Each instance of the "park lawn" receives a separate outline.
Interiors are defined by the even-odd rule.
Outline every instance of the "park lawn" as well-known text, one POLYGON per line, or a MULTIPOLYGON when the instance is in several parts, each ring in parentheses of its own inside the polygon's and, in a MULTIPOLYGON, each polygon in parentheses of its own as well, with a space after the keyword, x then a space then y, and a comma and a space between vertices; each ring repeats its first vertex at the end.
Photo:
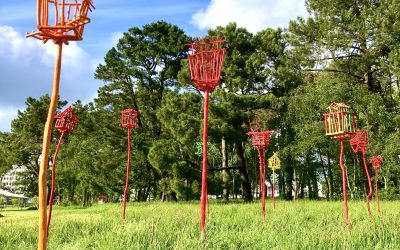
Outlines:
MULTIPOLYGON (((329 202, 323 201, 299 201, 291 202, 277 201, 276 208, 272 213, 269 199, 267 205, 266 223, 262 224, 260 204, 258 201, 250 204, 238 203, 224 204, 211 201, 206 231, 207 239, 204 243, 200 243, 199 210, 199 203, 193 202, 164 203, 158 202, 128 204, 126 224, 122 225, 121 220, 122 204, 96 204, 89 208, 71 207, 54 207, 48 249, 108 249, 264 249, 400 249, 400 202, 381 201, 381 215, 377 214, 375 203, 371 204, 373 215, 372 220, 368 218, 365 203, 361 201, 349 201, 350 226, 345 226, 344 222, 342 201, 329 202)), ((38 211, 16 210, 0 211, 5 216, 0 218, 0 249, 36 249, 38 211)))

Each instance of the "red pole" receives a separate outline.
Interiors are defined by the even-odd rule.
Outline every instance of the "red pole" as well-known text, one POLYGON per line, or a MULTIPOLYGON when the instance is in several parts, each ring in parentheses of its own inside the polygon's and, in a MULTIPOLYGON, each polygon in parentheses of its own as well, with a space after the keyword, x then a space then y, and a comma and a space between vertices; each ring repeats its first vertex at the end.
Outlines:
POLYGON ((366 156, 364 151, 363 153, 363 159, 364 167, 366 174, 369 187, 369 191, 366 198, 367 205, 369 217, 371 218, 370 202, 372 195, 373 192, 372 187, 371 180, 367 165, 366 156))
POLYGON ((48 238, 48 234, 51 220, 52 213, 53 199, 54 195, 55 177, 56 160, 59 150, 61 144, 63 140, 65 134, 66 133, 62 132, 57 145, 54 156, 53 157, 52 174, 51 179, 51 188, 50 195, 49 208, 47 222, 47 231, 46 233, 48 238))
POLYGON ((123 223, 125 222, 126 208, 126 201, 128 189, 129 178, 130 164, 130 157, 131 153, 130 146, 131 142, 130 141, 130 128, 128 128, 128 155, 127 159, 126 176, 126 180, 124 192, 124 196, 123 213, 122 221, 123 223))
POLYGON ((265 224, 265 204, 266 190, 265 179, 266 181, 265 175, 266 177, 265 160, 265 149, 263 149, 262 152, 262 185, 262 205, 263 221, 265 224))
POLYGON ((376 199, 378 210, 379 214, 380 212, 380 206, 378 194, 378 171, 380 170, 376 169, 375 170, 375 181, 376 199))
POLYGON ((348 224, 348 209, 347 200, 346 181, 346 171, 345 167, 343 163, 344 145, 344 141, 342 140, 340 140, 340 165, 342 173, 342 179, 343 197, 344 202, 345 218, 345 222, 347 226, 348 224))
POLYGON ((203 154, 202 175, 201 197, 201 238, 204 239, 205 225, 205 213, 207 200, 208 196, 207 189, 207 145, 208 123, 208 108, 209 96, 209 92, 207 89, 205 92, 204 110, 203 123, 203 154))

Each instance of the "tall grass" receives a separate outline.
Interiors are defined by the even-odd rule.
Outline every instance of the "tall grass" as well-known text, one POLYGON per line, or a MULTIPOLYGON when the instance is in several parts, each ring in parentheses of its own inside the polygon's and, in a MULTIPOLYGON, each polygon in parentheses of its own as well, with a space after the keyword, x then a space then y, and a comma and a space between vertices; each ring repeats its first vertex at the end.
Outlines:
MULTIPOLYGON (((49 249, 159 249, 400 249, 400 202, 381 202, 382 214, 373 213, 372 219, 368 218, 366 207, 363 202, 349 201, 349 226, 344 225, 342 202, 310 201, 282 202, 278 200, 276 208, 272 213, 270 204, 267 212, 266 223, 262 224, 260 204, 256 202, 249 204, 231 204, 211 203, 207 223, 206 234, 207 238, 205 242, 200 242, 199 221, 199 203, 129 203, 127 209, 127 217, 124 225, 121 220, 122 208, 121 204, 98 204, 86 209, 74 207, 55 207, 50 232, 49 249)), ((4 218, 0 218, 0 249, 36 249, 38 211, 3 211, 4 218)))

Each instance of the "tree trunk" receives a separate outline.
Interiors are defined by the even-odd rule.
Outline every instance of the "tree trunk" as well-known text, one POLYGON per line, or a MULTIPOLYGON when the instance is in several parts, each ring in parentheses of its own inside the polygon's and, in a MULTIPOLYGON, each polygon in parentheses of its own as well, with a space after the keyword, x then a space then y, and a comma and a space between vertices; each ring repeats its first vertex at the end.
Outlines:
POLYGON ((286 172, 285 176, 286 178, 285 182, 286 186, 285 199, 287 200, 291 200, 294 198, 293 195, 293 189, 294 191, 293 184, 293 180, 295 180, 295 169, 293 166, 292 156, 289 155, 287 158, 286 164, 284 170, 286 172))
POLYGON ((242 183, 242 195, 245 202, 250 202, 254 199, 253 198, 251 191, 251 187, 249 179, 246 165, 244 155, 244 150, 241 142, 237 142, 235 143, 236 147, 236 154, 238 158, 238 163, 239 171, 242 183))
POLYGON ((333 175, 332 171, 330 155, 329 150, 328 150, 327 154, 328 176, 330 188, 330 197, 332 197, 334 193, 333 182, 333 175))
POLYGON ((328 180, 324 165, 324 164, 321 153, 321 150, 318 146, 318 151, 320 160, 322 167, 324 179, 326 183, 327 192, 326 193, 328 202, 330 199, 330 187, 329 180, 328 180))
POLYGON ((222 157, 222 165, 223 171, 222 169, 223 187, 223 199, 226 201, 228 201, 229 197, 228 186, 228 174, 227 170, 228 164, 228 157, 227 152, 226 141, 224 137, 223 136, 221 141, 222 157))

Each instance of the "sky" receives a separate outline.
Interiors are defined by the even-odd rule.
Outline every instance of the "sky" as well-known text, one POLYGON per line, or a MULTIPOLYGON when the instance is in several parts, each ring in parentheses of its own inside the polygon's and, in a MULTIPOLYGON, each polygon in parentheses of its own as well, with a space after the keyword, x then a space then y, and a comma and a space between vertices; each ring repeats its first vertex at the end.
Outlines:
MULTIPOLYGON (((106 52, 114 46, 125 31, 132 27, 141 27, 146 24, 162 20, 178 26, 188 35, 194 37, 200 37, 206 35, 207 29, 226 25, 230 22, 236 22, 240 27, 244 27, 251 32, 255 33, 268 27, 287 27, 290 20, 296 19, 298 16, 307 17, 307 12, 303 0, 94 0, 95 10, 89 14, 92 22, 86 25, 83 41, 73 42, 63 48, 63 53, 60 86, 60 98, 71 103, 80 100, 84 103, 88 103, 96 97, 98 88, 105 83, 94 78, 94 73, 98 65, 102 63, 106 52)), ((0 0, 0 131, 11 131, 11 121, 16 118, 18 110, 24 110, 26 97, 38 98, 46 93, 51 95, 52 81, 56 48, 51 41, 45 44, 33 38, 25 38, 26 33, 36 29, 36 0, 0 0)))

